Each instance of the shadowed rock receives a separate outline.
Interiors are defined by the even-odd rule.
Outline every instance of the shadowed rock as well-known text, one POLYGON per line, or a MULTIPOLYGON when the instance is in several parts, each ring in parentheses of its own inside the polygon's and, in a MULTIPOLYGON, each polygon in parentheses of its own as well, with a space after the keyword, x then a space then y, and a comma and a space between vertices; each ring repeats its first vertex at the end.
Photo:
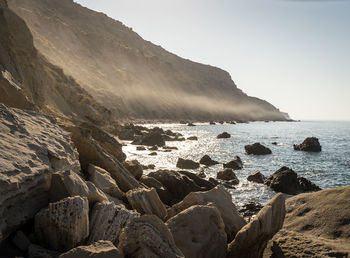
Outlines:
POLYGON ((309 137, 305 139, 302 144, 297 145, 293 145, 295 151, 296 150, 310 152, 321 152, 321 148, 322 149, 320 144, 318 138, 314 137, 309 137))
POLYGON ((239 184, 239 180, 236 175, 233 171, 232 169, 226 169, 223 171, 221 171, 217 173, 217 179, 228 181, 230 181, 233 185, 239 184))
POLYGON ((220 163, 216 161, 211 159, 210 156, 206 155, 205 155, 200 159, 199 163, 207 166, 212 166, 218 164, 220 163))
POLYGON ((231 136, 229 133, 225 132, 222 133, 217 136, 218 139, 230 138, 231 136))
POLYGON ((139 180, 143 173, 143 169, 140 163, 136 160, 132 160, 130 161, 126 161, 122 163, 125 168, 138 180, 139 180))
POLYGON ((263 155, 272 154, 272 151, 268 148, 259 143, 255 143, 251 145, 246 145, 245 148, 246 154, 251 155, 263 155))
POLYGON ((225 168, 229 168, 234 170, 238 170, 243 168, 243 163, 239 156, 235 156, 233 160, 227 163, 224 163, 223 166, 225 168))
POLYGON ((195 169, 199 168, 200 164, 197 162, 191 161, 193 160, 178 158, 178 160, 176 166, 177 167, 181 169, 195 169))
POLYGON ((261 184, 265 184, 264 183, 266 179, 266 178, 261 172, 257 171, 255 172, 254 172, 247 177, 247 180, 253 182, 261 184))
POLYGON ((133 144, 140 145, 153 146, 157 145, 155 146, 161 147, 165 145, 165 141, 163 135, 159 132, 154 131, 141 135, 143 136, 137 136, 132 143, 133 144))

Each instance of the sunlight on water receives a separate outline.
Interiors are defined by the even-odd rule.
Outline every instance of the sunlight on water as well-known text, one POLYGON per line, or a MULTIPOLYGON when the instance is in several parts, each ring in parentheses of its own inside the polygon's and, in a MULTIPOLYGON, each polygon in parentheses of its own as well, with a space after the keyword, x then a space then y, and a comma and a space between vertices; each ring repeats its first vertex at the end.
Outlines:
MULTIPOLYGON (((123 149, 129 160, 136 159, 145 165, 153 164, 156 166, 155 170, 162 169, 176 169, 176 164, 178 157, 190 159, 197 161, 206 154, 215 160, 225 163, 233 159, 236 155, 240 156, 244 164, 244 169, 234 171, 241 182, 234 190, 230 190, 234 201, 238 206, 253 200, 264 204, 273 197, 275 193, 265 186, 246 181, 248 175, 258 170, 267 177, 282 166, 287 166, 295 170, 298 174, 307 178, 323 188, 328 188, 350 185, 350 122, 254 122, 255 123, 233 125, 229 124, 219 125, 198 124, 194 127, 177 124, 145 125, 149 127, 157 126, 183 134, 185 138, 192 136, 197 136, 199 141, 166 142, 166 146, 175 146, 179 149, 164 153, 161 148, 157 152, 158 156, 148 156, 153 151, 137 151, 135 146, 127 142, 123 149), (318 137, 322 146, 322 153, 307 153, 293 150, 293 144, 301 143, 305 138, 312 136, 318 137), (244 146, 258 141, 272 150, 272 155, 258 156, 245 155, 244 146), (217 139, 216 135, 225 131, 231 134, 231 139, 217 139), (277 146, 271 143, 277 141, 277 146)), ((222 164, 203 169, 208 177, 216 177, 217 172, 223 170, 222 164)), ((145 170, 146 175, 151 171, 145 170)), ((200 170, 193 170, 194 174, 200 170)))

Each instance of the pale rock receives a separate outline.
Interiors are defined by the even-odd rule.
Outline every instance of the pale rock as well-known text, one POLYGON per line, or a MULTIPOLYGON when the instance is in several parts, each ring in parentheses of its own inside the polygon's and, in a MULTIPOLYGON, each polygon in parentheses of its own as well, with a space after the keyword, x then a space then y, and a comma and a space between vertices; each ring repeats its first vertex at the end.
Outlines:
POLYGON ((41 210, 35 217, 35 233, 38 240, 46 246, 58 251, 65 251, 75 247, 86 239, 89 234, 89 212, 88 201, 86 197, 74 196, 76 197, 68 197, 56 203, 50 203, 48 208, 41 210))

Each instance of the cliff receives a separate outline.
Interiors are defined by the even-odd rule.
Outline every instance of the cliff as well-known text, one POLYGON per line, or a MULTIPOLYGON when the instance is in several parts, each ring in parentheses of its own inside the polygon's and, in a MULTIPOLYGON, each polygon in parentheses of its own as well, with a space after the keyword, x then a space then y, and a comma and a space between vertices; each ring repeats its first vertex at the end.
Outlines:
POLYGON ((266 101, 250 97, 237 88, 228 73, 218 68, 193 62, 182 58, 166 51, 161 47, 143 39, 131 29, 101 13, 90 10, 75 3, 71 0, 9 0, 8 4, 11 9, 24 19, 32 33, 35 47, 53 64, 62 68, 64 73, 72 77, 92 96, 110 110, 118 118, 126 118, 167 120, 190 119, 198 120, 221 119, 278 120, 285 120, 285 116, 277 109, 266 101))

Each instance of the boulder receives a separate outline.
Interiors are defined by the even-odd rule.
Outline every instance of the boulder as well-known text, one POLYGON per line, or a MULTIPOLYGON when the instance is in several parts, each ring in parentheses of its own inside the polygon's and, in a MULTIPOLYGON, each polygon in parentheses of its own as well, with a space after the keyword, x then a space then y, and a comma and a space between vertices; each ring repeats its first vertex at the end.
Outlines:
POLYGON ((148 176, 153 178, 160 182, 166 190, 167 194, 167 199, 163 199, 163 195, 159 194, 162 201, 167 205, 171 205, 180 201, 188 194, 195 191, 201 191, 204 189, 199 186, 192 180, 188 176, 183 175, 176 171, 166 170, 159 170, 154 172, 149 173, 148 176))
POLYGON ((254 258, 258 258, 263 256, 263 252, 268 242, 282 227, 285 215, 285 200, 282 194, 278 194, 273 198, 272 198, 268 204, 262 209, 260 211, 253 220, 242 228, 236 235, 233 241, 228 245, 227 258, 241 257, 254 258))
POLYGON ((198 139, 198 137, 196 136, 191 136, 186 139, 188 140, 193 140, 197 141, 198 139))
POLYGON ((143 146, 138 146, 137 145, 136 150, 140 151, 144 151, 147 149, 143 146))
POLYGON ((107 201, 108 200, 107 196, 92 183, 84 180, 77 174, 69 170, 67 171, 53 174, 52 177, 50 191, 50 201, 53 202, 58 201, 66 197, 80 196, 84 196, 88 198, 90 204, 97 202, 107 201))
POLYGON ((217 136, 218 139, 230 138, 231 136, 229 133, 225 132, 222 133, 218 135, 217 136))
POLYGON ((245 204, 240 208, 240 210, 239 211, 246 220, 250 221, 252 217, 258 213, 263 207, 260 203, 254 202, 250 202, 245 204))
POLYGON ((247 180, 253 182, 261 184, 265 184, 264 183, 266 179, 266 178, 260 171, 256 171, 254 172, 247 177, 247 180))
POLYGON ((211 159, 210 156, 206 155, 205 155, 200 159, 199 163, 207 166, 212 166, 218 164, 220 163, 216 161, 211 159))
POLYGON ((164 219, 167 215, 167 211, 165 206, 160 199, 155 188, 150 189, 140 188, 138 189, 131 190, 126 193, 126 196, 128 200, 128 201, 132 208, 138 211, 139 213, 144 214, 153 214, 157 216, 161 219, 164 219))
POLYGON ((163 149, 166 150, 178 150, 178 147, 174 146, 163 146, 163 149))
POLYGON ((222 186, 218 186, 213 189, 209 191, 203 192, 193 192, 189 194, 180 202, 174 205, 168 209, 168 219, 185 210, 192 206, 197 205, 207 205, 211 203, 218 209, 225 225, 225 232, 227 233, 228 239, 232 239, 235 235, 246 223, 242 217, 239 214, 236 207, 232 202, 232 197, 222 186))
POLYGON ((140 136, 136 137, 132 143, 132 144, 141 145, 152 146, 156 145, 159 147, 161 147, 165 145, 165 141, 163 136, 160 132, 154 131, 152 132, 146 133, 140 136))
POLYGON ((235 185, 239 184, 239 180, 236 175, 233 171, 232 169, 226 169, 223 171, 221 171, 217 173, 217 179, 228 181, 230 181, 235 185))
POLYGON ((119 239, 119 243, 118 247, 124 257, 132 257, 139 258, 148 257, 161 258, 165 257, 170 258, 184 258, 183 254, 175 244, 173 237, 164 223, 157 217, 153 215, 144 215, 138 218, 135 218, 123 229, 119 239))
POLYGON ((155 156, 158 155, 157 152, 152 152, 147 155, 151 156, 155 156))
POLYGON ((214 125, 217 124, 213 121, 210 121, 209 123, 210 125, 214 125))
POLYGON ((162 201, 162 202, 167 204, 170 203, 173 197, 171 193, 168 192, 161 182, 152 177, 143 175, 140 179, 140 183, 141 182, 145 185, 150 188, 155 188, 158 194, 158 195, 162 201))
POLYGON ((320 144, 318 138, 314 137, 309 137, 305 139, 302 144, 294 145, 293 144, 294 150, 296 150, 310 152, 321 152, 321 148, 322 149, 320 144))
POLYGON ((73 249, 65 253, 60 255, 59 258, 82 258, 86 257, 97 258, 122 258, 122 256, 117 248, 109 241, 101 240, 87 246, 80 246, 73 249))
POLYGON ((167 221, 166 224, 168 227, 174 238, 175 243, 186 257, 191 258, 200 257, 207 258, 222 258, 226 257, 227 237, 225 231, 225 226, 218 210, 215 206, 207 206, 195 205, 179 213, 167 221))
POLYGON ((210 182, 209 181, 202 178, 198 176, 198 175, 188 171, 178 171, 178 173, 179 173, 186 176, 192 180, 196 184, 202 188, 202 190, 209 190, 215 187, 215 185, 210 182))
POLYGON ((235 156, 233 160, 227 163, 224 163, 223 166, 225 168, 229 168, 234 170, 238 170, 243 168, 243 163, 239 156, 235 156))
POLYGON ((178 158, 178 160, 176 166, 177 167, 181 169, 195 169, 199 168, 200 164, 197 162, 191 161, 193 160, 178 158))
POLYGON ((89 175, 90 175, 89 179, 94 185, 100 189, 105 193, 113 197, 117 198, 121 200, 125 199, 125 195, 119 188, 115 181, 110 175, 107 171, 99 167, 90 164, 88 170, 89 175))
POLYGON ((52 118, 33 112, 10 108, 0 103, 0 197, 0 242, 6 238, 20 227, 32 219, 39 210, 47 205, 49 201, 49 196, 48 192, 50 187, 51 177, 52 173, 68 170, 73 170, 78 172, 80 168, 77 152, 67 132, 63 131, 55 122, 52 118))
POLYGON ((197 126, 195 124, 190 122, 190 123, 187 124, 187 126, 192 126, 190 127, 197 126))
POLYGON ((276 192, 280 192, 293 195, 297 194, 298 192, 309 191, 315 191, 320 190, 320 188, 305 178, 298 176, 296 172, 291 169, 287 167, 282 167, 270 176, 265 182, 270 188, 276 192))
POLYGON ((122 163, 123 165, 133 176, 135 178, 138 180, 139 180, 143 173, 143 169, 140 163, 136 160, 132 160, 130 161, 126 161, 122 163))
POLYGON ((157 149, 159 148, 155 145, 149 148, 148 149, 148 150, 153 151, 159 150, 157 149))
POLYGON ((58 258, 60 254, 60 252, 49 250, 38 245, 32 244, 31 244, 28 249, 28 258, 58 258))
POLYGON ((121 206, 115 204, 111 202, 105 202, 103 203, 98 203, 94 205, 90 217, 90 234, 87 243, 91 244, 99 240, 105 240, 110 241, 114 244, 117 245, 119 241, 119 236, 121 231, 130 221, 132 219, 140 215, 136 212, 128 210, 121 206))
POLYGON ((49 204, 48 208, 41 210, 35 217, 35 234, 39 242, 57 251, 65 251, 73 248, 85 240, 89 234, 89 212, 88 201, 86 197, 74 196, 76 197, 68 197, 58 202, 49 204))
POLYGON ((246 145, 245 148, 246 154, 251 155, 263 155, 272 154, 272 151, 268 148, 259 143, 255 143, 251 145, 246 145))

